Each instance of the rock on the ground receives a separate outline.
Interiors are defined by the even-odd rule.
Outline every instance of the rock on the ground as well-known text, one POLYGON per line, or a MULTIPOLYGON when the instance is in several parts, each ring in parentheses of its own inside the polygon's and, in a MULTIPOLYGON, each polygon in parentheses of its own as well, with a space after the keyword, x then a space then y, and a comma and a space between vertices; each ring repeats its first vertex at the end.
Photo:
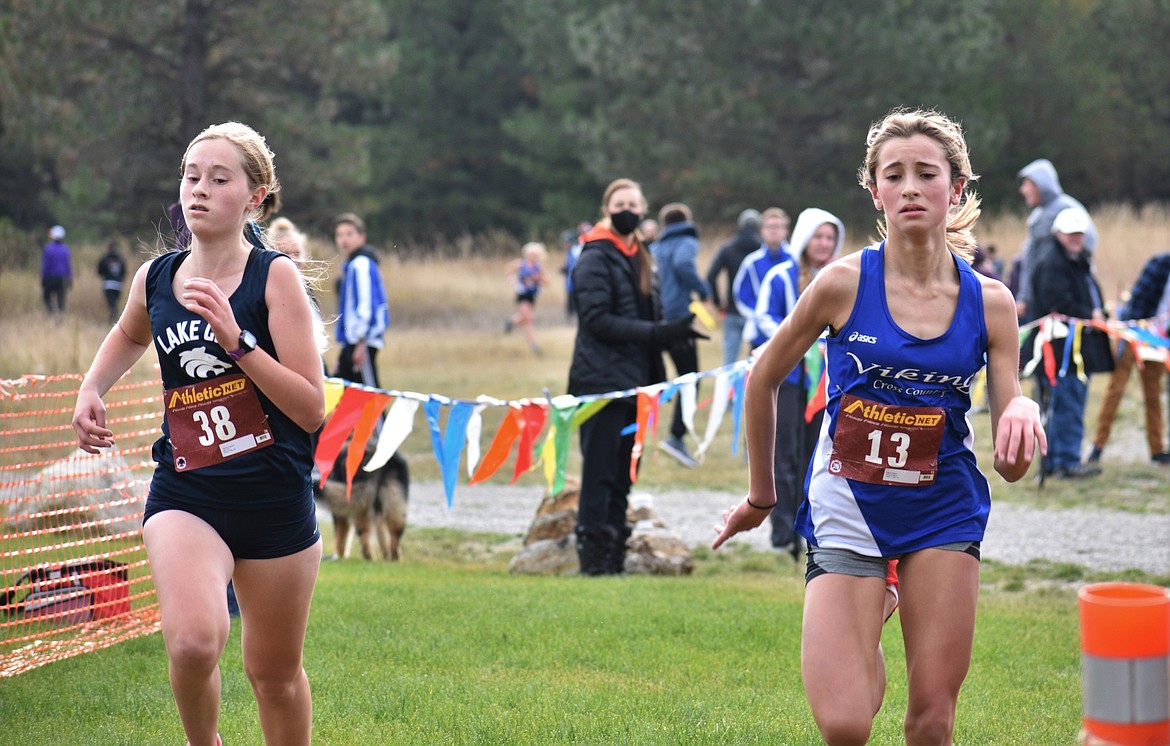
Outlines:
POLYGON ((576 551, 575 537, 571 534, 555 539, 548 538, 537 540, 525 545, 512 559, 509 565, 509 572, 513 574, 544 575, 576 575, 579 571, 579 563, 576 551))

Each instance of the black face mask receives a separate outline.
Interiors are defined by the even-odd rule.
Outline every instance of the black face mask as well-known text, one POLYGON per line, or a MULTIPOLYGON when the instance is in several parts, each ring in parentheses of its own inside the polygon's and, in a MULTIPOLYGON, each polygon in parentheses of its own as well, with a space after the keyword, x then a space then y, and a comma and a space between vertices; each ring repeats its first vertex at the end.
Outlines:
POLYGON ((633 233, 642 220, 642 216, 629 210, 624 210, 620 212, 611 214, 610 217, 614 230, 619 234, 624 236, 633 233))

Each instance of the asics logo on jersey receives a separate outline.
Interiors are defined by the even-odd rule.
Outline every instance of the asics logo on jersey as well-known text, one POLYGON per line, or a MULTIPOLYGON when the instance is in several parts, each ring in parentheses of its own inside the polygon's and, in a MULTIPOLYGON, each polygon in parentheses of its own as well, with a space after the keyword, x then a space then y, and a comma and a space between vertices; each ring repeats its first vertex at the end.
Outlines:
POLYGON ((179 363, 190 377, 207 378, 219 375, 229 370, 231 366, 226 364, 218 358, 207 352, 205 347, 201 346, 196 348, 180 352, 179 363))
POLYGON ((862 334, 855 331, 849 335, 848 340, 850 342, 857 342, 869 344, 876 344, 878 339, 874 336, 862 334))

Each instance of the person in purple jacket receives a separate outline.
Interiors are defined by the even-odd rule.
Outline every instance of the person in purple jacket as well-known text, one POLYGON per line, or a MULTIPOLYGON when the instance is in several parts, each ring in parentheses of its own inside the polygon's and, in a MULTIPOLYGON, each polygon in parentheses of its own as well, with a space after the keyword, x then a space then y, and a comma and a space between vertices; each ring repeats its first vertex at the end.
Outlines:
POLYGON ((51 316, 58 316, 64 311, 66 296, 72 281, 72 271, 71 254, 69 246, 63 242, 66 230, 60 225, 53 225, 49 231, 49 241, 43 248, 41 268, 41 280, 43 299, 46 308, 51 316))

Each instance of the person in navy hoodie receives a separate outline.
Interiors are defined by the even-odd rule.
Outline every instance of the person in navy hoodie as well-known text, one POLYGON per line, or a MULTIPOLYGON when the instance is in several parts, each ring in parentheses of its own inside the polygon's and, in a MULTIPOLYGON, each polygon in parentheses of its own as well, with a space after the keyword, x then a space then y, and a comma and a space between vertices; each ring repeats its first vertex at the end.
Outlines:
POLYGON ((324 387, 318 342, 324 338, 299 271, 289 257, 267 248, 255 223, 271 213, 279 187, 271 154, 263 138, 248 126, 234 122, 208 127, 189 144, 181 163, 180 202, 191 248, 166 252, 143 265, 135 275, 123 313, 105 339, 79 389, 73 424, 81 449, 92 454, 115 445, 102 397, 152 344, 158 355, 164 391, 163 433, 152 449, 156 466, 146 501, 143 535, 158 598, 171 687, 185 734, 191 746, 221 744, 217 731, 221 697, 220 659, 231 630, 225 586, 233 580, 241 612, 243 665, 254 694, 265 744, 309 744, 312 724, 311 692, 302 661, 311 600, 323 552, 311 486, 311 435, 325 419, 324 387))
MULTIPOLYGON (((696 296, 701 302, 707 302, 711 294, 710 285, 697 273, 698 233, 690 207, 678 202, 665 205, 659 211, 660 232, 656 241, 649 246, 656 265, 660 286, 663 320, 672 321, 691 317, 690 305, 696 296)), ((698 464, 688 451, 684 438, 686 432, 680 399, 676 400, 669 438, 661 442, 660 447, 687 468, 695 468, 698 464)), ((699 371, 698 352, 695 337, 689 336, 669 346, 667 350, 678 376, 699 371)))
MULTIPOLYGON (((1165 337, 1170 335, 1170 251, 1151 256, 1143 266, 1129 294, 1128 301, 1119 305, 1118 318, 1123 321, 1146 321, 1146 329, 1165 337)), ((1164 367, 1156 360, 1144 360, 1140 370, 1146 438, 1152 463, 1164 466, 1170 465, 1170 451, 1165 446, 1162 407, 1162 382, 1167 376, 1164 367)), ((1097 463, 1108 440, 1126 384, 1134 367, 1138 362, 1139 353, 1134 344, 1124 340, 1118 342, 1118 358, 1097 417, 1095 437, 1086 462, 1097 463)))
POLYGON ((951 743, 959 691, 970 665, 979 585, 979 550, 990 506, 990 488, 971 451, 970 382, 986 364, 996 472, 1010 482, 1024 477, 1036 452, 1047 448, 1037 403, 1020 393, 1018 331, 1014 300, 1004 284, 976 274, 967 261, 976 245, 971 230, 979 214, 977 198, 966 189, 975 177, 960 126, 939 113, 896 110, 870 128, 859 179, 884 217, 878 228, 887 239, 829 264, 816 276, 760 355, 747 379, 744 411, 749 449, 749 491, 745 499, 725 512, 715 548, 737 533, 761 525, 776 501, 773 464, 777 388, 826 329, 827 408, 796 526, 808 543, 801 665, 806 694, 821 735, 828 744, 867 743, 885 692, 885 666, 880 645, 883 622, 891 611, 886 582, 889 560, 897 559, 903 599, 900 616, 907 666, 908 704, 903 723, 906 743, 951 743))

